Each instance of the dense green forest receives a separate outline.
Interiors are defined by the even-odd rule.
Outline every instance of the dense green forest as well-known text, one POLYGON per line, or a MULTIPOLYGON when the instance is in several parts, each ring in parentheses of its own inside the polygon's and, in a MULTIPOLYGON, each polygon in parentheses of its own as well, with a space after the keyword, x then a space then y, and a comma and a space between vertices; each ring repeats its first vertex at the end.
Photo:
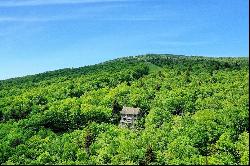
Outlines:
POLYGON ((227 164, 244 165, 249 164, 249 63, 248 57, 236 58, 218 58, 191 56, 162 55, 149 55, 121 58, 94 65, 78 68, 58 70, 25 77, 16 78, 0 81, 0 164, 136 164, 140 165, 161 164, 203 164, 227 164), (142 113, 133 128, 119 127, 119 111, 122 106, 139 107, 142 113))

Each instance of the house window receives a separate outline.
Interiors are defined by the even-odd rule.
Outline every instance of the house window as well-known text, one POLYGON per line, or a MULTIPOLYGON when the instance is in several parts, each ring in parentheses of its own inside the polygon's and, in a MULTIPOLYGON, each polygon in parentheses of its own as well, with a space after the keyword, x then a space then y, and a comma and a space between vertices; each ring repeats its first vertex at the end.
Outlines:
POLYGON ((131 123, 132 119, 133 118, 129 117, 127 118, 127 122, 131 123))

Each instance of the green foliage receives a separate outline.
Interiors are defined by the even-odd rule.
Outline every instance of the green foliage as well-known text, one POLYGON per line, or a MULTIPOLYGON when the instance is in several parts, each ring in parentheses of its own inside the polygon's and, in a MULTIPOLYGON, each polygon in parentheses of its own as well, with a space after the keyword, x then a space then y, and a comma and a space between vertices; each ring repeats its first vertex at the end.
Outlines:
POLYGON ((248 58, 224 58, 190 57, 179 55, 145 55, 141 56, 122 58, 95 65, 72 69, 65 69, 29 76, 0 81, 0 164, 36 165, 51 164, 69 165, 104 164, 149 165, 153 164, 174 165, 206 165, 210 164, 229 165, 249 165, 249 86, 248 81, 249 75, 248 58), (123 106, 137 107, 141 108, 141 116, 135 123, 135 128, 123 128, 118 125, 120 120, 120 112, 123 106))

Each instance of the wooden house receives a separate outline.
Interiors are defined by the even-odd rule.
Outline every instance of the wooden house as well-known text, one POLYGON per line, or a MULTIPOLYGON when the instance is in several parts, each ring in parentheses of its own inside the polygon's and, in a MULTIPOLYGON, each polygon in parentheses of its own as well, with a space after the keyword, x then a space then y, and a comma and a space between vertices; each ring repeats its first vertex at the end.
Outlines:
POLYGON ((123 107, 122 111, 120 111, 121 116, 120 125, 122 126, 126 126, 130 127, 133 126, 135 121, 138 117, 140 112, 140 108, 127 107, 123 107))

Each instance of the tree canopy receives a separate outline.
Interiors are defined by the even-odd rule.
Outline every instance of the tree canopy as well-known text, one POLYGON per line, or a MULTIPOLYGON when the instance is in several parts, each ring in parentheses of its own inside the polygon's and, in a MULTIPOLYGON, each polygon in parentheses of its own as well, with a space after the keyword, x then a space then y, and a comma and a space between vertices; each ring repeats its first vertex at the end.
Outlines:
POLYGON ((182 164, 186 165, 193 164, 205 165, 210 164, 229 165, 249 165, 249 159, 249 63, 248 58, 218 58, 176 55, 149 55, 121 58, 90 66, 46 72, 40 74, 0 81, 0 164, 124 164, 148 165, 153 164, 177 165, 182 164), (141 117, 136 121, 135 128, 125 128, 118 125, 122 106, 140 107, 142 113, 141 117))

